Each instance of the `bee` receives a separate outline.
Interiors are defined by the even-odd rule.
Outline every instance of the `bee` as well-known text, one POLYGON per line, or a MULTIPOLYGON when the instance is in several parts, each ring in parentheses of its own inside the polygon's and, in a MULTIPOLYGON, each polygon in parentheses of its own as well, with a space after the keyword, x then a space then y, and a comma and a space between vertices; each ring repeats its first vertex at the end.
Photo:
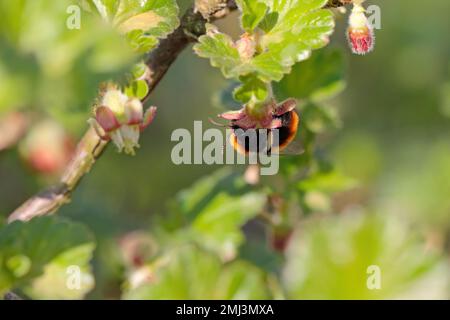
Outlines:
MULTIPOLYGON (((265 116, 258 119, 254 119, 246 112, 245 108, 238 111, 226 112, 218 116, 231 122, 225 126, 231 129, 231 133, 228 141, 235 151, 244 155, 248 155, 251 153, 259 153, 263 152, 270 156, 273 153, 280 153, 288 148, 289 145, 295 140, 297 133, 300 120, 299 116, 295 110, 297 102, 293 99, 289 99, 277 105, 275 102, 270 103, 265 116), (256 137, 256 143, 251 143, 252 137, 256 137)), ((286 154, 297 154, 301 153, 301 148, 290 148, 286 154)))

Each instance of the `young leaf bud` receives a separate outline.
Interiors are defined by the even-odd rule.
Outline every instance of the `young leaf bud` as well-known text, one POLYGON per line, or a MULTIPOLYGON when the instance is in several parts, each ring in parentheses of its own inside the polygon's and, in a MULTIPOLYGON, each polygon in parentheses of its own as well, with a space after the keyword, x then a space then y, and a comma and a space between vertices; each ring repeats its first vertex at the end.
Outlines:
POLYGON ((243 61, 249 60, 255 55, 256 51, 256 42, 254 36, 251 35, 247 33, 244 33, 241 37, 236 43, 235 46, 238 51, 241 58, 243 61))

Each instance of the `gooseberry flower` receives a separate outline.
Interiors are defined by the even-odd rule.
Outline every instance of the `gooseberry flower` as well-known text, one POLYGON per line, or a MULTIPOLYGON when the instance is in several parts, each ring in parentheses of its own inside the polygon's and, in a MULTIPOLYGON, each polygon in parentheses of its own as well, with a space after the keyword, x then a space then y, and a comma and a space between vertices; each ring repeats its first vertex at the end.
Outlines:
POLYGON ((156 107, 151 106, 144 114, 142 102, 136 98, 130 98, 118 89, 108 89, 104 95, 99 106, 95 108, 95 117, 88 120, 102 140, 112 140, 120 152, 124 152, 131 155, 135 155, 135 148, 139 148, 139 140, 140 132, 146 128, 153 120, 156 114, 156 107))
POLYGON ((375 39, 373 28, 370 24, 365 14, 365 10, 362 5, 361 6, 362 1, 355 1, 352 11, 349 18, 349 26, 347 32, 347 36, 351 49, 354 54, 363 55, 368 53, 372 51, 374 47, 375 39))
POLYGON ((226 120, 233 121, 233 124, 238 127, 244 129, 256 129, 260 128, 271 129, 275 129, 282 126, 281 120, 276 116, 279 116, 295 109, 297 103, 295 99, 289 99, 277 105, 275 101, 271 101, 261 108, 256 114, 249 105, 247 105, 241 109, 236 111, 231 111, 220 114, 217 116, 226 120))

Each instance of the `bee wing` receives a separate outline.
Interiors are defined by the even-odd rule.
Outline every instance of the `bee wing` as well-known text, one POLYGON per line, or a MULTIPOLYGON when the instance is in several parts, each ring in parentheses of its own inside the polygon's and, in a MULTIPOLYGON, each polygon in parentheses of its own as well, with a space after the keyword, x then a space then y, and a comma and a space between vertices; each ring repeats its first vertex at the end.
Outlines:
POLYGON ((300 155, 304 153, 305 151, 304 146, 301 140, 297 138, 295 140, 288 144, 285 148, 281 150, 279 154, 284 156, 295 155, 300 155))
POLYGON ((297 134, 294 139, 288 145, 284 147, 280 150, 275 149, 273 152, 278 154, 281 156, 291 156, 300 155, 304 153, 305 152, 305 148, 299 134, 297 134))

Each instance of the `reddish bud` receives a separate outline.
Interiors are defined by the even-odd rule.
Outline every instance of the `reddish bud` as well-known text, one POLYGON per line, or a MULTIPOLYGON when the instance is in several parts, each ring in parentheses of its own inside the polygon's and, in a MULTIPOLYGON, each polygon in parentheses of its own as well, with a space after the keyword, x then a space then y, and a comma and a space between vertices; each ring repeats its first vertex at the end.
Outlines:
POLYGON ((28 164, 30 167, 38 172, 45 174, 51 174, 59 171, 62 167, 62 163, 61 159, 57 157, 53 154, 44 148, 38 148, 40 149, 35 149, 30 152, 28 160, 28 164))
POLYGON ((242 60, 248 60, 252 58, 255 55, 256 51, 256 42, 253 36, 248 34, 249 33, 244 33, 241 37, 236 43, 235 46, 238 51, 240 56, 242 60))
POLYGON ((110 132, 119 128, 120 124, 113 112, 107 107, 105 106, 101 106, 96 109, 96 113, 95 118, 97 122, 102 128, 105 132, 110 132))
POLYGON ((112 89, 105 94, 102 101, 102 106, 96 108, 95 113, 95 119, 90 119, 89 122, 96 131, 100 138, 104 140, 112 140, 120 152, 124 152, 131 155, 135 155, 135 148, 139 148, 139 143, 140 131, 147 127, 154 119, 156 112, 156 107, 149 108, 144 115, 142 102, 138 99, 129 97, 118 90, 112 89))
POLYGON ((25 138, 20 144, 19 149, 21 156, 29 167, 40 174, 51 175, 60 173, 66 166, 73 154, 75 147, 73 141, 59 124, 49 120, 46 120, 39 123, 32 127, 30 131, 25 138))
POLYGON ((156 110, 158 109, 154 106, 153 106, 149 108, 148 108, 145 113, 143 119, 143 120, 140 126, 140 130, 142 131, 152 123, 156 115, 156 110))
POLYGON ((136 98, 129 100, 125 105, 125 113, 128 125, 134 125, 141 124, 143 120, 143 108, 142 104, 140 100, 136 98))
POLYGON ((350 44, 353 53, 356 54, 363 55, 368 53, 372 51, 374 47, 374 34, 372 29, 368 27, 365 28, 357 29, 348 28, 348 34, 347 34, 350 44))
POLYGON ((373 29, 370 25, 366 16, 364 8, 359 4, 355 4, 352 10, 352 12, 349 18, 349 27, 347 31, 347 37, 349 41, 349 44, 354 54, 364 55, 372 51, 374 47, 375 38, 374 34, 373 29))

